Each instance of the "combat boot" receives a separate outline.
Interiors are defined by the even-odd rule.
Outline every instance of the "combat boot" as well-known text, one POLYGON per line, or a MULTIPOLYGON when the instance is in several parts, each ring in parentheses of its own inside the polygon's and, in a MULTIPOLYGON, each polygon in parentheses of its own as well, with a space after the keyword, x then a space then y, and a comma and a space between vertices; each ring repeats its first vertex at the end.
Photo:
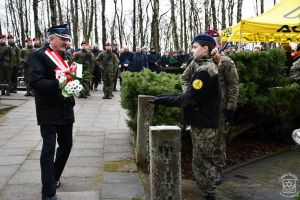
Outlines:
POLYGON ((5 90, 1 90, 1 95, 5 95, 5 90))

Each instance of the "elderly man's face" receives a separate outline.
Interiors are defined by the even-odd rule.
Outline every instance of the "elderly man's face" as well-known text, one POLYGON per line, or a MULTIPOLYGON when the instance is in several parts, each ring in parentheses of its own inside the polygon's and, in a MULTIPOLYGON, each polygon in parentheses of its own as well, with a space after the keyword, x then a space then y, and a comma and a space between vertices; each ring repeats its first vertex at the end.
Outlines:
POLYGON ((53 34, 54 35, 49 36, 49 38, 50 44, 53 49, 58 51, 60 52, 64 52, 66 48, 69 44, 69 39, 63 38, 53 34))

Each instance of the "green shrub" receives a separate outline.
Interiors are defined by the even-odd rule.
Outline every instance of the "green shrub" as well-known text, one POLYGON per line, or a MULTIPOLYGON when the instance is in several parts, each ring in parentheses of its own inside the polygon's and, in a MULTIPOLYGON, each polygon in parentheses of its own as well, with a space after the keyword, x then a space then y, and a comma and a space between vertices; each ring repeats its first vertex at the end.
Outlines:
MULTIPOLYGON (((289 78, 284 76, 282 72, 285 60, 284 52, 279 49, 274 49, 269 51, 255 52, 239 52, 229 55, 235 61, 239 75, 240 83, 240 87, 237 116, 233 122, 235 131, 242 133, 239 129, 248 124, 254 124, 253 128, 257 131, 266 134, 285 133, 289 134, 298 124, 300 113, 300 86, 297 84, 290 85, 289 78), (272 126, 272 131, 265 128, 272 126)), ((158 74, 146 69, 138 73, 123 72, 122 76, 123 80, 121 94, 121 101, 123 108, 127 109, 130 119, 128 122, 129 127, 136 133, 137 122, 136 118, 137 114, 138 95, 157 95, 167 93, 173 93, 177 94, 181 93, 180 76, 163 72, 158 74)), ((160 106, 155 113, 153 125, 160 125, 165 124, 170 125, 179 124, 181 116, 181 109, 171 108, 160 106)))
MULTIPOLYGON (((170 74, 168 73, 162 72, 158 74, 146 69, 137 73, 125 72, 122 74, 122 78, 121 101, 122 107, 128 110, 128 114, 130 118, 128 122, 129 127, 136 133, 137 121, 138 95, 150 95, 154 96, 167 93, 172 94, 177 94, 181 93, 180 79, 179 75, 170 74)), ((153 121, 153 125, 160 125, 164 124, 171 125, 178 124, 180 121, 180 114, 181 110, 177 108, 171 108, 160 106, 160 108, 156 110, 153 121)))

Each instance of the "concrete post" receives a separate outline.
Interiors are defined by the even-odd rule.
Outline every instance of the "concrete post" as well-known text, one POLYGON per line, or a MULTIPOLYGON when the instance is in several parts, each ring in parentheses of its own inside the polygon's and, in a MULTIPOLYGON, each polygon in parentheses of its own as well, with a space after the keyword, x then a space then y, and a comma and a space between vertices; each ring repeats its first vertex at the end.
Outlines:
POLYGON ((150 144, 150 196, 151 200, 182 200, 181 177, 181 131, 179 127, 175 126, 150 126, 150 136, 149 140, 150 144))
POLYGON ((148 167, 149 162, 148 158, 149 154, 149 127, 151 124, 153 116, 154 110, 154 104, 152 104, 147 101, 152 100, 153 100, 154 96, 140 95, 138 97, 138 105, 137 122, 137 126, 136 155, 136 159, 137 165, 139 169, 147 169, 148 167))

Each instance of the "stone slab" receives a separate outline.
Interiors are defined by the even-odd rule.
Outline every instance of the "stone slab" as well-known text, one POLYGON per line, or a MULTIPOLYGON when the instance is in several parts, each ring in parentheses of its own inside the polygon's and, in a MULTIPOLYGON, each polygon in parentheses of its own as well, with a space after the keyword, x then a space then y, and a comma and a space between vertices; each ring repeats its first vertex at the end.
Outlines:
POLYGON ((63 177, 91 177, 100 176, 101 174, 101 167, 65 167, 63 174, 63 177))
POLYGON ((36 171, 19 171, 9 180, 8 184, 36 184, 41 183, 41 174, 40 170, 36 171))
POLYGON ((89 200, 98 200, 100 199, 100 195, 98 191, 82 191, 80 192, 59 192, 57 193, 58 197, 62 198, 64 200, 84 200, 82 199, 89 200))
POLYGON ((26 156, 0 156, 0 166, 7 165, 19 165, 23 163, 26 158, 26 156))
POLYGON ((135 183, 122 182, 120 183, 104 183, 102 187, 101 198, 106 199, 104 198, 111 199, 130 198, 137 198, 142 196, 143 195, 142 191, 143 191, 141 186, 139 184, 135 183))

